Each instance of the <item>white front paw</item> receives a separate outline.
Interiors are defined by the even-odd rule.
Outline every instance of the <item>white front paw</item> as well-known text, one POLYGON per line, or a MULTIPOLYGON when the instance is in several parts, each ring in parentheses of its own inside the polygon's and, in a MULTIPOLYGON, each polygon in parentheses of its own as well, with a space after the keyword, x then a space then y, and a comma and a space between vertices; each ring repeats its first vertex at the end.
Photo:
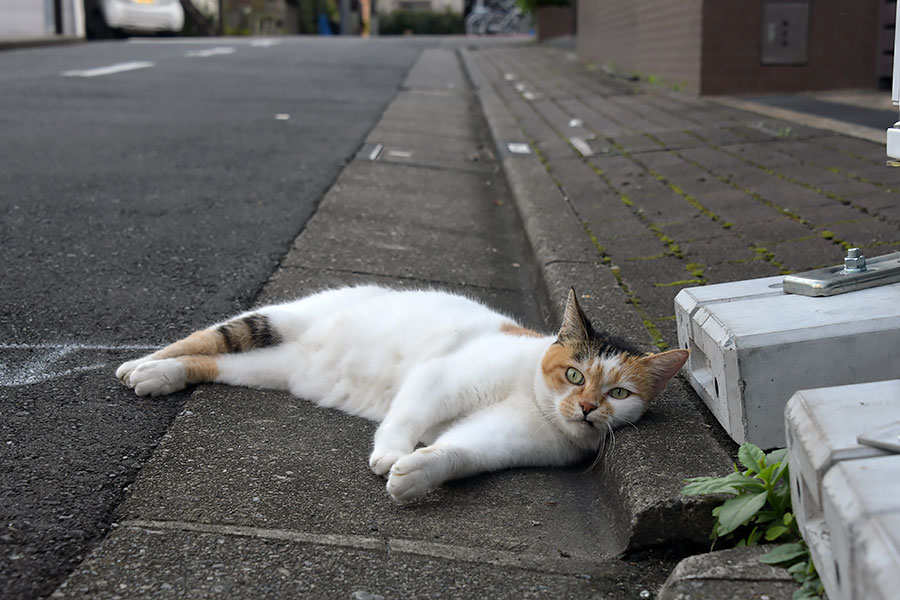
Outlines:
POLYGON ((148 395, 153 396, 166 395, 182 389, 186 386, 187 378, 187 373, 184 366, 178 359, 163 359, 161 360, 152 360, 138 365, 128 377, 128 385, 134 388, 137 395, 144 396, 148 395))
POLYGON ((372 471, 377 475, 382 476, 386 476, 396 461, 409 453, 393 449, 387 449, 376 447, 370 456, 369 465, 372 471))
POLYGON ((397 460, 391 468, 387 484, 387 491, 396 502, 407 502, 416 499, 424 495, 441 482, 435 480, 435 462, 438 458, 431 447, 425 447, 397 460))

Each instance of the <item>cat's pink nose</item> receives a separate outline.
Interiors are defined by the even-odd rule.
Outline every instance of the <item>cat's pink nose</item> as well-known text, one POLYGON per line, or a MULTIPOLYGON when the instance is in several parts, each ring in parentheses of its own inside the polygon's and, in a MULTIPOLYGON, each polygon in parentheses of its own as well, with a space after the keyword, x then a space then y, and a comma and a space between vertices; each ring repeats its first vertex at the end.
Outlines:
POLYGON ((586 415, 596 408, 597 407, 593 404, 585 401, 582 401, 579 403, 582 409, 583 414, 586 415))

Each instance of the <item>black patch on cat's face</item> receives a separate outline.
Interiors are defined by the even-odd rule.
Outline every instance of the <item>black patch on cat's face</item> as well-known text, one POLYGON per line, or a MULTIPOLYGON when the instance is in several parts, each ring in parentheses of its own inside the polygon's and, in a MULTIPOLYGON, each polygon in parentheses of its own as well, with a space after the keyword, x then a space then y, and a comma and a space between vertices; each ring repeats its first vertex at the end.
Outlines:
POLYGON ((574 357, 578 360, 586 360, 603 355, 628 354, 635 356, 643 356, 642 352, 629 343, 622 339, 605 332, 597 333, 578 303, 574 287, 569 292, 563 322, 558 335, 557 342, 570 348, 574 357))

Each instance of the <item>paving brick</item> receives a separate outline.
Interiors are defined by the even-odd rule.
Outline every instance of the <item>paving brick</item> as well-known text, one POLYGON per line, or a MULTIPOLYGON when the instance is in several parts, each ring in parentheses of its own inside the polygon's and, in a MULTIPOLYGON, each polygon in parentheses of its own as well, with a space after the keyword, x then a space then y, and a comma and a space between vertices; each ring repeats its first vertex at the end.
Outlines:
POLYGON ((824 205, 808 212, 804 216, 809 220, 813 227, 820 228, 827 228, 831 223, 851 221, 872 216, 851 205, 843 204, 835 200, 832 204, 824 205))
POLYGON ((864 216, 855 220, 832 223, 828 225, 828 230, 834 232, 836 238, 858 247, 866 247, 881 243, 892 243, 900 240, 900 231, 895 225, 870 216, 864 216))
POLYGON ((798 272, 825 267, 840 263, 844 254, 842 248, 836 244, 821 237, 815 237, 789 241, 778 244, 772 244, 768 248, 782 264, 793 272, 798 272))
POLYGON ((878 215, 885 217, 888 220, 896 225, 900 222, 900 202, 896 202, 896 203, 883 206, 876 211, 878 215))
POLYGON ((703 216, 703 220, 699 219, 692 219, 680 224, 674 224, 663 227, 665 234, 673 238, 683 252, 693 260, 709 265, 721 263, 728 261, 749 260, 757 258, 758 254, 754 252, 746 241, 740 238, 737 232, 730 229, 724 229, 711 223, 703 216))
POLYGON ((900 189, 900 168, 893 168, 884 166, 883 162, 880 164, 875 164, 852 170, 853 173, 869 181, 886 186, 890 187, 895 190, 900 189))
MULTIPOLYGON (((853 179, 848 176, 844 176, 841 181, 830 183, 826 186, 818 186, 829 192, 841 198, 851 200, 856 197, 878 194, 883 194, 890 197, 893 194, 888 189, 873 182, 866 182, 853 179)), ((893 195, 894 202, 898 196, 893 195)))
POLYGON ((621 126, 635 132, 644 131, 645 122, 637 115, 626 110, 613 100, 618 96, 611 96, 606 98, 590 97, 583 97, 582 99, 587 105, 621 126))
POLYGON ((704 272, 705 277, 710 284, 744 280, 780 275, 780 269, 772 263, 757 257, 756 258, 737 262, 725 262, 707 265, 704 272))
POLYGON ((647 124, 643 131, 679 129, 690 127, 697 123, 687 119, 677 113, 667 110, 663 110, 647 101, 647 94, 628 97, 627 103, 620 98, 615 100, 623 109, 627 110, 643 119, 647 124))
POLYGON ((686 269, 687 262, 671 256, 664 256, 656 259, 637 261, 631 261, 624 264, 617 264, 621 270, 621 279, 640 300, 641 306, 648 316, 652 318, 664 317, 674 314, 674 297, 681 288, 687 286, 696 285, 701 282, 686 269))
POLYGON ((585 128, 597 135, 604 137, 617 137, 624 134, 627 130, 593 108, 584 103, 580 98, 573 98, 571 97, 559 102, 562 107, 570 113, 573 117, 581 119, 585 128))
POLYGON ((789 240, 794 240, 808 237, 813 234, 811 229, 793 220, 773 214, 773 217, 750 221, 744 221, 734 224, 733 229, 742 235, 747 242, 757 246, 766 247, 789 240))
POLYGON ((833 135, 825 135, 819 138, 819 147, 824 151, 847 156, 856 159, 857 164, 883 164, 885 149, 883 145, 868 141, 856 138, 835 134, 833 135))
POLYGON ((654 141, 641 133, 633 133, 620 136, 614 139, 614 144, 624 149, 624 152, 632 154, 639 154, 649 152, 658 152, 665 149, 654 141))
POLYGON ((889 244, 881 244, 874 246, 870 246, 868 247, 864 246, 860 248, 862 254, 867 257, 873 257, 880 256, 897 252, 900 252, 900 238, 894 242, 889 244))
MULTIPOLYGON (((604 230, 620 230, 614 223, 607 227, 600 227, 596 225, 588 225, 605 249, 614 264, 625 264, 656 257, 664 256, 668 250, 667 245, 654 234, 645 228, 628 234, 616 235, 606 235, 604 230)), ((639 222, 635 219, 634 223, 640 226, 639 222)))
POLYGON ((738 154, 741 159, 763 167, 768 170, 793 178, 809 185, 821 188, 826 188, 831 184, 843 183, 847 177, 821 167, 802 163, 792 156, 778 151, 776 144, 744 144, 734 146, 727 149, 728 154, 738 154))

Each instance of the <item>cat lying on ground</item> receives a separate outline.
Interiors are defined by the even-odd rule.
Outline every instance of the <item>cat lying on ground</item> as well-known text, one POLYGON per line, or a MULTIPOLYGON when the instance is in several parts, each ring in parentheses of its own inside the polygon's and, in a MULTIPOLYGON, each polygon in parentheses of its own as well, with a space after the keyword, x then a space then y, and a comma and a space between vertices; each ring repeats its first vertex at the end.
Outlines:
POLYGON ((415 500, 447 480, 515 466, 558 466, 575 463, 597 453, 604 438, 618 425, 634 423, 686 361, 689 352, 681 349, 646 355, 609 335, 595 332, 570 289, 561 329, 557 335, 541 335, 470 299, 439 291, 401 291, 372 286, 332 289, 292 302, 264 307, 197 332, 150 355, 121 365, 115 375, 139 395, 164 395, 204 381, 286 391, 324 406, 379 421, 369 465, 376 474, 387 477, 387 490, 396 501, 415 500))

